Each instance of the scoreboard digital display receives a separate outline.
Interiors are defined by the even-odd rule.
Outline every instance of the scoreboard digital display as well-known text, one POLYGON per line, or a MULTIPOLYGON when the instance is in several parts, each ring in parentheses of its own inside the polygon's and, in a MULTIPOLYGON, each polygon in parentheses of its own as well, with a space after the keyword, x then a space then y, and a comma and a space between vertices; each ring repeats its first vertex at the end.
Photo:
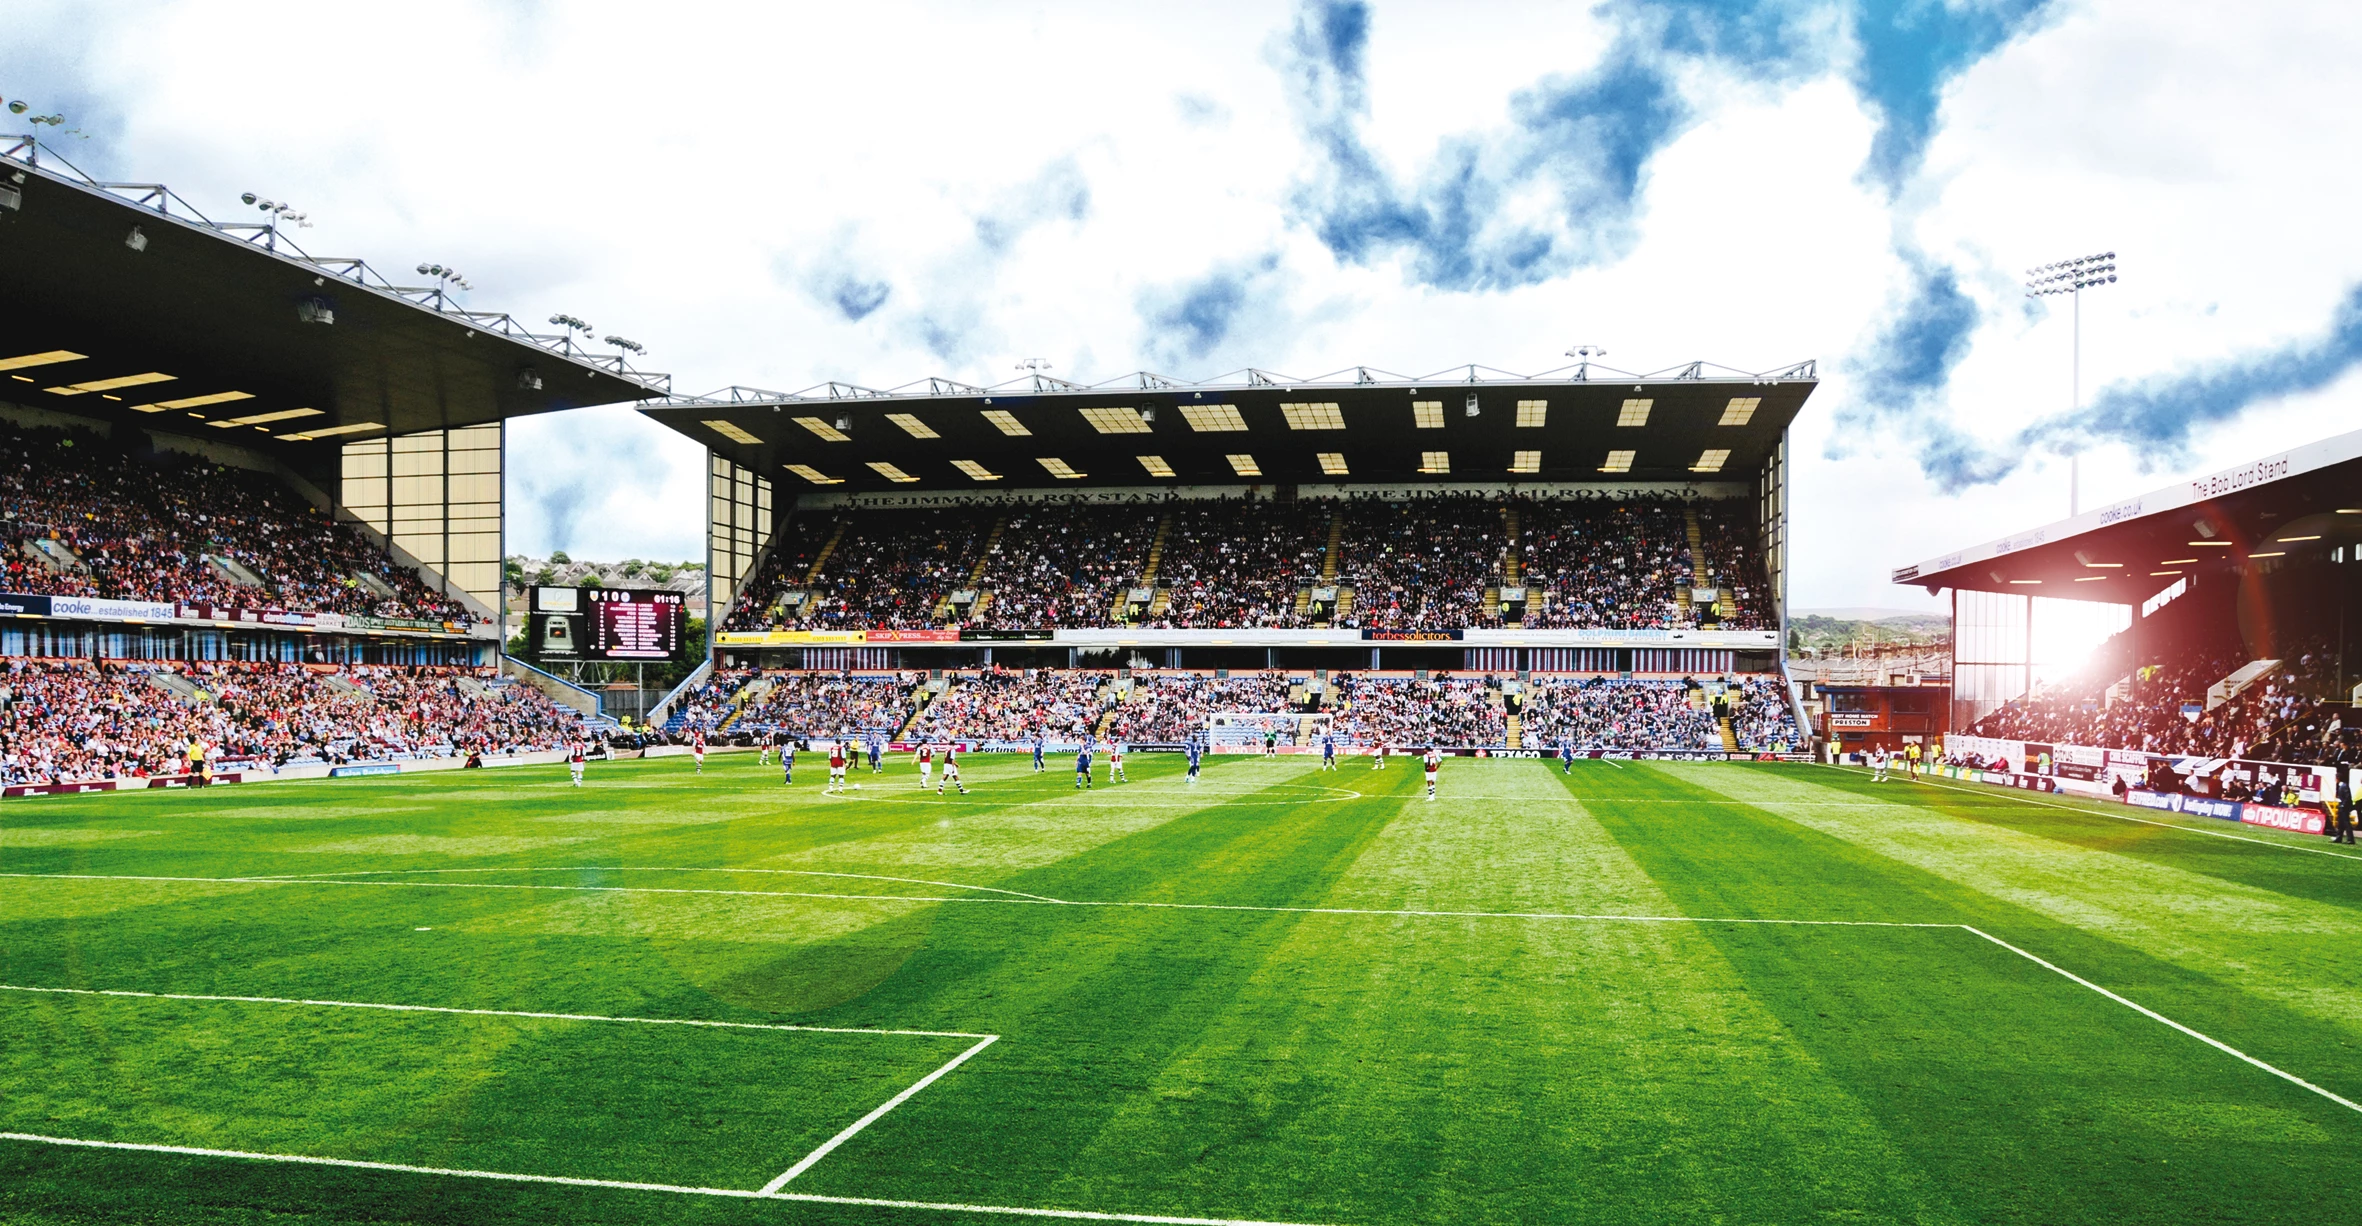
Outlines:
POLYGON ((679 660, 686 637, 686 596, 676 591, 538 586, 531 589, 526 645, 529 656, 541 661, 638 662, 679 660))

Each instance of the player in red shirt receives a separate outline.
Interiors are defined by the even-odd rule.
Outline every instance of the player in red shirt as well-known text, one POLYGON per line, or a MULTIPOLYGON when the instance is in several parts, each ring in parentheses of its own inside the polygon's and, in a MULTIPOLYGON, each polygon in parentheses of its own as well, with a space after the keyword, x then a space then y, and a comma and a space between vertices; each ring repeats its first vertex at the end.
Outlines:
POLYGON ((824 790, 824 794, 841 792, 845 790, 847 765, 847 760, 844 744, 840 738, 831 749, 829 760, 829 781, 824 790))
POLYGON ((943 780, 937 784, 936 790, 940 796, 946 785, 956 787, 961 795, 966 795, 967 791, 960 779, 956 745, 947 745, 943 757, 943 780))
POLYGON ((706 751, 706 743, 705 736, 702 730, 698 730, 693 733, 691 746, 696 767, 696 773, 702 775, 706 751))
POLYGON ((923 790, 932 783, 932 776, 935 754, 931 744, 921 745, 916 757, 921 777, 920 786, 923 790))

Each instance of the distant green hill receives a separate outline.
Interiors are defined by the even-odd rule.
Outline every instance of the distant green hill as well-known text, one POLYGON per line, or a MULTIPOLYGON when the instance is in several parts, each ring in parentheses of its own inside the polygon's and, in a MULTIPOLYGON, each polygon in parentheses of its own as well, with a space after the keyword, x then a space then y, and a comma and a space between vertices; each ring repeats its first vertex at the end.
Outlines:
POLYGON ((1849 618, 1813 613, 1791 615, 1789 651, 1796 655, 1811 650, 1830 655, 1852 644, 1880 643, 1937 646, 1950 640, 1950 621, 1943 615, 1921 613, 1901 613, 1875 618, 1849 618))

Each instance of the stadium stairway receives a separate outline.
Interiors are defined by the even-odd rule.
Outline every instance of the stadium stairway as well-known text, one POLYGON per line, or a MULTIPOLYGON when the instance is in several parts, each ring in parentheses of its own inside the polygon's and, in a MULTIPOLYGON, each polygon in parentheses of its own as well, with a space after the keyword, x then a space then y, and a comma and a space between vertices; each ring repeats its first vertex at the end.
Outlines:
POLYGON ((2234 699, 2255 682, 2267 676, 2283 662, 2278 659, 2257 659, 2244 665, 2211 686, 2206 690, 2205 710, 2210 712, 2234 699))
POLYGON ((86 569, 85 565, 72 549, 60 541, 44 538, 26 540, 22 546, 23 552, 54 573, 64 573, 86 569))
POLYGON ((249 587, 262 588, 267 586, 260 576, 235 559, 219 555, 207 554, 202 557, 217 573, 234 583, 249 587))
POLYGON ((1324 548, 1320 577, 1323 585, 1333 584, 1336 580, 1341 564, 1341 544, 1345 526, 1345 504, 1341 501, 1333 513, 1327 542, 1324 548))
MULTIPOLYGON (((1011 517, 1005 512, 996 517, 978 553, 977 561, 965 578, 962 589, 978 589, 1011 517)), ((940 624, 951 618, 953 608, 952 591, 945 591, 932 608, 931 617, 940 624)), ((982 610, 987 598, 980 592, 978 602, 970 610, 971 619, 982 610)))
POLYGON ((189 678, 177 672, 161 669, 145 674, 148 684, 186 701, 209 705, 213 702, 213 697, 189 678))
POLYGON ((378 576, 364 571, 357 571, 348 576, 379 599, 398 599, 399 595, 395 589, 378 576))
POLYGON ((895 740, 905 740, 909 730, 929 705, 951 689, 956 683, 956 677, 947 674, 942 680, 942 687, 939 691, 922 682, 911 694, 912 705, 909 714, 896 727, 888 739, 895 740))
POLYGON ((1740 748, 1731 719, 1726 716, 1715 721, 1723 748, 1726 753, 1736 753, 1740 748))
POLYGON ((1518 510, 1512 505, 1503 508, 1503 522, 1505 538, 1501 569, 1503 585, 1515 586, 1519 580, 1521 562, 1518 545, 1521 529, 1521 520, 1518 510))
POLYGON ((1175 523, 1175 514, 1168 511, 1160 519, 1156 534, 1152 540, 1137 586, 1155 587, 1163 553, 1175 523))
POLYGON ((731 698, 731 710, 716 727, 716 735, 727 733, 748 708, 749 704, 767 695, 776 683, 771 677, 760 676, 741 688, 731 698))
POLYGON ((1685 534, 1690 561, 1690 581, 1677 586, 1676 600, 1683 620, 1692 620, 1693 607, 1692 590, 1706 579, 1703 563, 1704 554, 1701 522, 1694 508, 1684 507, 1685 534))
POLYGON ((1514 750, 1524 748, 1522 742, 1522 715, 1513 711, 1505 716, 1506 734, 1506 747, 1514 750))
POLYGON ((840 516, 832 533, 815 555, 811 565, 799 581, 799 586, 809 588, 817 579, 822 569, 830 559, 851 526, 849 517, 840 516))

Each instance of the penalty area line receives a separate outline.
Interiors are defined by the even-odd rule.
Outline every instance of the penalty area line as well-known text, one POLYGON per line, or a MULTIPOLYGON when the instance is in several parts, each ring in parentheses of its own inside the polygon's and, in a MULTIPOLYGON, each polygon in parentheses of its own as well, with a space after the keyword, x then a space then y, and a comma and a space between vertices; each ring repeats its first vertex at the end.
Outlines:
POLYGON ((1958 927, 2061 976, 2074 983, 2261 1070, 2355 1112, 2362 1113, 2362 1104, 2294 1075, 2069 971, 2034 954, 1970 925, 1963 924, 1958 927))
POLYGON ((0 984, 0 992, 222 1003, 241 1003, 546 1020, 785 1032, 977 1039, 984 1040, 970 1054, 1000 1037, 981 1033, 819 1026, 692 1019, 580 1014, 370 1002, 360 1002, 217 994, 192 994, 0 984))
POLYGON ((1007 1216, 1152 1224, 1156 1226, 1305 1226, 1309 1224, 1237 1219, 1141 1214, 777 1192, 451 1168, 303 1155, 279 1154, 201 1147, 72 1138, 29 1133, 0 1132, 0 1140, 65 1147, 267 1162, 507 1182, 753 1200, 765 1200, 1007 1216))
POLYGON ((962 1064, 996 1042, 998 1035, 983 1038, 835 1135, 765 1185, 760 1191, 767 1195, 779 1192, 784 1186, 859 1133, 962 1064))

